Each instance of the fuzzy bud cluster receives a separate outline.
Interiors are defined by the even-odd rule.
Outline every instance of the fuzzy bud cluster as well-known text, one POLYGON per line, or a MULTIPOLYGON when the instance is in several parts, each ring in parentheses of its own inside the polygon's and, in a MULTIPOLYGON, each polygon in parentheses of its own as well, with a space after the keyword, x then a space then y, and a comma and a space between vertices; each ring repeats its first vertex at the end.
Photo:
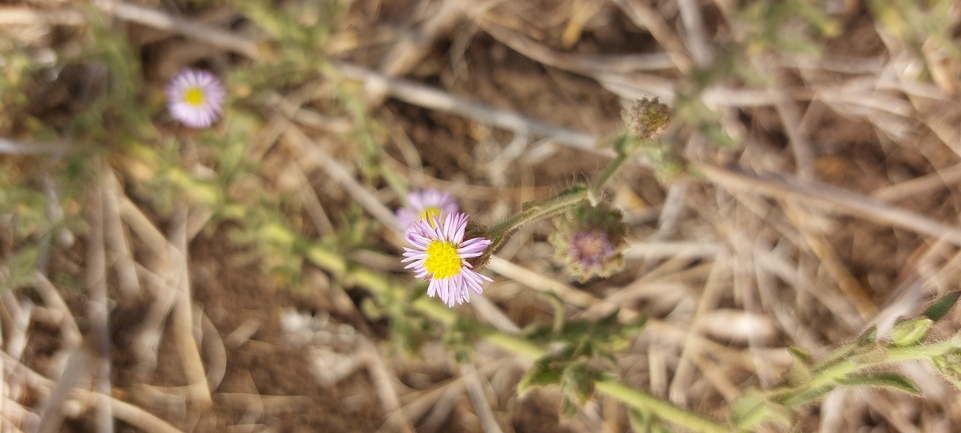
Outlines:
POLYGON ((667 105, 662 103, 656 97, 652 99, 644 98, 635 101, 626 109, 622 112, 623 120, 633 135, 642 139, 655 139, 668 130, 672 115, 672 110, 667 105))
POLYGON ((622 252, 626 244, 625 237, 629 228, 622 222, 622 213, 603 203, 591 207, 586 202, 554 220, 556 231, 549 237, 549 241, 555 249, 555 259, 583 282, 594 276, 608 277, 623 267, 623 257, 622 252))

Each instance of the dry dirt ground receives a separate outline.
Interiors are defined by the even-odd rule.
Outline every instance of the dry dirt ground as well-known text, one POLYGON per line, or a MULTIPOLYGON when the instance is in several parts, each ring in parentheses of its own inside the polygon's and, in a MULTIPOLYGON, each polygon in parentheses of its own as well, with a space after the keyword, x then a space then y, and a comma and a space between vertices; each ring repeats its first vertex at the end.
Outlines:
MULTIPOLYGON (((713 103, 739 148, 718 150, 688 131, 676 140, 687 158, 744 176, 705 172, 664 185, 646 162, 633 163, 613 181, 609 192, 633 226, 626 269, 608 280, 569 281, 550 259, 547 223, 519 230, 500 256, 534 273, 548 276, 570 290, 651 314, 654 320, 619 361, 622 378, 630 384, 721 419, 741 389, 773 385, 790 361, 784 347, 798 345, 820 354, 884 318, 916 314, 933 295, 958 288, 959 180, 957 64, 917 54, 884 33, 861 1, 838 2, 839 35, 824 39, 821 58, 771 56, 755 59, 778 77, 767 89, 790 97, 785 103, 727 82, 713 103), (947 69, 948 81, 908 77, 902 67, 915 60, 947 69), (877 206, 858 208, 861 199, 877 206)), ((211 385, 209 410, 197 405, 174 319, 162 321, 155 368, 144 369, 141 342, 163 296, 147 290, 134 296, 124 293, 113 270, 108 276, 111 393, 181 431, 280 432, 480 432, 484 421, 463 386, 465 374, 438 345, 416 358, 390 352, 385 341, 389 324, 363 317, 364 290, 340 286, 307 264, 305 287, 294 291, 238 258, 249 251, 230 240, 231 224, 195 233, 185 221, 161 216, 133 197, 160 236, 189 239, 186 268, 193 303, 183 313, 192 318, 200 359, 211 385), (341 354, 320 363, 316 344, 295 341, 284 322, 298 319, 319 333, 349 340, 341 354), (358 365, 324 387, 314 368, 332 370, 352 361, 358 365), (385 403, 385 394, 393 397, 401 412, 385 403)), ((660 95, 670 102, 673 86, 698 60, 697 47, 705 45, 716 57, 735 33, 720 1, 572 0, 492 2, 353 1, 329 48, 336 59, 427 86, 450 95, 608 141, 621 132, 621 106, 640 95, 660 95), (697 7, 705 41, 689 31, 678 7, 697 7)), ((608 157, 559 142, 491 126, 486 118, 456 113, 371 85, 367 104, 386 148, 382 164, 407 177, 412 185, 451 189, 465 209, 489 224, 532 199, 545 197, 603 167, 608 157)), ((802 412, 802 431, 947 432, 961 429, 957 392, 921 365, 909 372, 926 390, 926 401, 893 392, 839 392, 802 412)), ((503 354, 485 347, 474 364, 500 432, 630 431, 627 412, 613 401, 596 400, 572 418, 560 415, 560 397, 549 387, 518 399, 511 389, 525 370, 503 354), (484 371, 484 361, 503 368, 484 371)), ((200 63, 222 71, 251 61, 196 38, 134 22, 123 26, 142 59, 148 82, 160 85, 178 65, 200 63)), ((490 267, 495 280, 486 296, 500 317, 520 327, 550 319, 551 305, 537 294, 540 280, 502 265, 490 267)), ((65 361, 60 326, 40 309, 23 331, 28 341, 17 362, 48 378, 65 361)), ((321 166, 305 166, 306 185, 334 223, 355 197, 338 186, 321 166)), ((54 250, 49 267, 54 284, 68 277, 82 282, 89 261, 87 241, 81 236, 72 247, 54 250)), ((351 170, 352 144, 336 131, 342 118, 298 126, 351 170)), ((250 30, 231 7, 196 7, 173 14, 241 34, 250 30)), ((282 185, 291 161, 302 157, 274 135, 266 144, 262 176, 282 185)), ((25 299, 52 309, 42 290, 27 288, 4 294, 3 338, 9 344, 25 299)), ((63 431, 96 431, 91 399, 65 406, 63 431)), ((81 290, 61 293, 85 336, 95 325, 88 315, 88 294, 81 290)), ((132 257, 147 264, 158 253, 126 217, 132 257)), ((28 387, 7 399, 36 414, 48 395, 28 387)), ((390 257, 400 252, 385 237, 381 255, 365 261, 400 276, 390 257)), ((45 2, 0 1, 0 17, 5 7, 56 8, 45 2)), ((151 424, 120 422, 117 431, 167 431, 151 424)), ((301 110, 324 112, 324 99, 302 97, 301 110)), ((373 194, 386 206, 397 207, 399 199, 386 187, 373 194)), ((171 2, 142 0, 139 5, 172 13, 171 2)), ((567 307, 572 315, 589 308, 568 292, 567 307)), ((937 331, 945 336, 958 330, 957 314, 937 331)), ((293 211, 306 221, 310 204, 298 203, 293 211)), ((18 425, 27 426, 37 418, 23 414, 18 425)), ((277 90, 294 99, 302 89, 277 90)), ((487 321, 490 313, 464 310, 487 321)), ((308 236, 324 229, 305 224, 308 236)), ((158 310, 176 317, 178 307, 158 310)), ((8 372, 7 383, 24 378, 8 372)))

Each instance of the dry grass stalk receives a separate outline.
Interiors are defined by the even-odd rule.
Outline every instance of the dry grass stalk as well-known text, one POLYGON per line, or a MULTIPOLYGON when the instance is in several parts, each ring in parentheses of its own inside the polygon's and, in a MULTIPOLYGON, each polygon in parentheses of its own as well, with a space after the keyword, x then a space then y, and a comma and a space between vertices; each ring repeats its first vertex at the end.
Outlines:
POLYGON ((693 66, 693 62, 688 55, 683 43, 655 9, 640 0, 615 0, 615 4, 640 27, 648 30, 670 56, 678 70, 685 74, 689 72, 693 66))
MULTIPOLYGON (((96 392, 106 395, 111 393, 111 340, 108 325, 109 309, 108 305, 106 249, 105 245, 104 202, 105 189, 101 185, 89 192, 90 198, 89 214, 87 219, 90 229, 88 233, 86 283, 90 296, 87 307, 87 312, 93 324, 91 334, 88 338, 97 359, 92 360, 96 392)), ((96 420, 97 433, 112 433, 114 429, 110 405, 99 405, 96 420)))
POLYGON ((171 250, 169 256, 175 277, 177 294, 172 313, 174 339, 178 349, 190 389, 191 400, 199 410, 205 410, 212 405, 211 391, 207 381, 207 377, 194 335, 193 302, 191 297, 187 243, 187 227, 188 211, 186 207, 181 206, 176 211, 171 225, 170 244, 171 250))
POLYGON ((118 287, 125 296, 132 297, 140 294, 141 288, 136 273, 136 269, 121 219, 118 198, 121 193, 120 185, 113 171, 109 169, 104 169, 104 194, 103 201, 105 224, 105 236, 111 253, 112 263, 118 277, 118 287))
POLYGON ((695 164, 695 168, 703 173, 712 181, 729 188, 740 190, 746 190, 777 198, 796 197, 804 199, 806 203, 820 207, 830 211, 852 214, 870 220, 893 225, 927 235, 947 240, 957 245, 961 245, 961 231, 955 228, 909 211, 871 200, 861 195, 825 185, 816 186, 797 183, 789 183, 783 180, 763 179, 743 173, 736 172, 705 164, 695 164))

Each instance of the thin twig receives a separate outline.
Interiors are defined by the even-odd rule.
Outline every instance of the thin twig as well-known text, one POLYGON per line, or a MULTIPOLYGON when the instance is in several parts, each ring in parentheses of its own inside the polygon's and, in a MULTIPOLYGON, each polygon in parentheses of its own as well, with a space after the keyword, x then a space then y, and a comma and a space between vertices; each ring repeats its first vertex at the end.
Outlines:
MULTIPOLYGON (((97 358, 95 363, 96 379, 95 390, 100 393, 108 395, 111 391, 111 343, 108 322, 109 309, 108 305, 106 271, 106 254, 104 230, 104 195, 108 193, 102 184, 90 192, 89 213, 87 220, 90 227, 87 247, 87 284, 90 295, 87 307, 89 317, 93 324, 92 341, 97 358)), ((96 419, 96 428, 99 433, 110 433, 114 432, 113 419, 109 405, 99 405, 96 419)))
POLYGON ((104 179, 104 203, 105 232, 106 240, 111 251, 118 281, 118 286, 124 294, 129 297, 140 295, 140 286, 132 256, 121 220, 119 205, 120 185, 112 169, 103 169, 104 179))
POLYGON ((727 254, 722 254, 713 264, 706 281, 704 289, 691 318, 692 328, 688 338, 683 342, 680 358, 675 369, 675 375, 671 382, 668 395, 671 401, 680 404, 687 404, 687 395, 685 391, 690 385, 691 377, 694 372, 695 365, 690 358, 696 358, 703 349, 697 346, 697 340, 689 337, 697 335, 698 321, 709 311, 716 308, 722 294, 722 288, 721 279, 728 278, 728 271, 727 254))
POLYGON ((801 119, 800 114, 795 102, 784 99, 777 102, 775 107, 782 120, 783 125, 789 139, 794 156, 798 178, 804 181, 812 181, 816 180, 814 166, 814 153, 808 140, 801 134, 800 127, 801 119))
MULTIPOLYGON (((363 355, 367 368, 373 382, 379 398, 386 412, 399 412, 401 409, 401 404, 397 389, 394 384, 397 379, 394 373, 388 366, 375 345, 364 338, 360 344, 359 350, 363 355)), ((398 429, 404 433, 411 433, 416 431, 410 419, 398 420, 398 429)))
POLYGON ((700 1, 692 0, 678 0, 677 3, 683 25, 688 37, 687 39, 691 54, 695 63, 700 67, 706 67, 714 61, 715 55, 713 50, 708 41, 708 37, 704 28, 704 20, 701 11, 700 1))
POLYGON ((530 39, 488 20, 474 18, 486 32, 499 41, 529 58, 546 65, 565 70, 590 75, 600 72, 625 74, 640 71, 654 71, 674 68, 674 64, 668 54, 662 53, 638 54, 598 55, 560 52, 552 50, 530 39))
POLYGON ((675 65, 682 73, 687 74, 694 65, 687 53, 684 45, 656 10, 641 0, 615 0, 614 3, 637 25, 648 30, 671 57, 675 65))
POLYGON ((58 154, 80 148, 65 142, 21 142, 12 140, 5 138, 0 138, 0 154, 34 154, 45 153, 58 154))
POLYGON ((822 184, 790 182, 781 179, 763 178, 702 163, 692 163, 692 167, 705 175, 708 180, 728 188, 751 191, 765 196, 776 197, 794 196, 804 199, 804 204, 815 205, 824 209, 862 217, 869 220, 892 225, 937 238, 942 238, 961 247, 961 230, 918 214, 873 200, 853 192, 822 184))
POLYGON ((292 126, 286 129, 283 136, 289 144, 293 146, 297 153, 307 157, 307 161, 297 158, 302 164, 308 162, 317 165, 326 172, 328 176, 343 187, 363 207, 380 222, 393 229, 399 231, 400 226, 396 216, 375 196, 356 180, 352 174, 343 167, 296 126, 292 126))
POLYGON ((933 190, 944 188, 950 188, 961 182, 961 164, 957 164, 944 169, 938 170, 933 173, 885 187, 879 188, 870 193, 868 197, 887 202, 896 201, 907 197, 918 196, 923 196, 930 193, 933 190))
POLYGON ((356 66, 344 63, 336 63, 337 71, 347 78, 363 81, 368 85, 383 87, 389 95, 407 103, 435 110, 452 113, 471 118, 477 121, 512 131, 522 131, 537 135, 551 137, 559 143, 588 152, 613 156, 613 151, 598 150, 595 145, 596 139, 591 135, 554 126, 547 123, 527 118, 517 113, 494 109, 488 106, 463 99, 419 83, 403 79, 389 78, 381 74, 356 66))
POLYGON ((86 18, 80 11, 72 9, 37 9, 26 7, 5 7, 0 9, 0 25, 30 25, 35 24, 58 25, 67 25, 78 26, 87 24, 86 18))
POLYGON ((481 428, 484 433, 503 433, 492 411, 482 385, 478 377, 477 371, 473 364, 461 364, 461 374, 467 382, 467 391, 471 401, 475 409, 475 413, 480 420, 481 428))
MULTIPOLYGON (((60 395, 56 390, 62 387, 82 399, 94 399, 98 405, 109 405, 111 413, 119 419, 143 430, 152 433, 181 433, 180 431, 153 415, 136 406, 119 400, 111 396, 91 392, 71 386, 83 378, 84 374, 83 366, 88 366, 92 356, 83 349, 79 349, 76 362, 68 362, 68 366, 73 365, 77 366, 65 369, 60 380, 54 381, 43 376, 1 352, 3 373, 10 375, 14 374, 26 377, 28 382, 33 389, 43 390, 52 395, 60 395)), ((38 429, 34 431, 41 432, 45 430, 38 429)), ((64 393, 64 398, 69 394, 64 393)))
POLYGON ((172 16, 163 12, 123 2, 104 2, 108 5, 101 5, 101 9, 106 13, 121 19, 151 27, 178 33, 198 41, 252 58, 260 58, 260 52, 255 41, 190 21, 172 16))
MULTIPOLYGON (((18 362, 15 363, 16 370, 33 373, 30 381, 36 386, 39 384, 49 390, 50 396, 40 409, 40 419, 33 433, 53 433, 59 431, 63 420, 63 405, 79 385, 89 378, 95 368, 96 370, 98 357, 91 353, 89 347, 81 347, 71 352, 59 379, 55 382, 50 380, 30 370, 18 362)), ((3 367, 9 367, 9 362, 3 367)))
POLYGON ((171 250, 169 254, 176 277, 177 285, 177 295, 172 314, 174 336, 191 392, 191 400, 202 410, 211 406, 212 398, 205 371, 194 335, 193 304, 189 276, 189 266, 186 233, 187 229, 188 211, 186 207, 181 205, 175 212, 171 226, 171 250))
POLYGON ((80 346, 82 337, 74 317, 69 308, 58 291, 42 272, 34 271, 35 287, 46 304, 52 308, 62 312, 64 318, 61 327, 61 333, 63 337, 64 345, 64 349, 71 350, 80 346))

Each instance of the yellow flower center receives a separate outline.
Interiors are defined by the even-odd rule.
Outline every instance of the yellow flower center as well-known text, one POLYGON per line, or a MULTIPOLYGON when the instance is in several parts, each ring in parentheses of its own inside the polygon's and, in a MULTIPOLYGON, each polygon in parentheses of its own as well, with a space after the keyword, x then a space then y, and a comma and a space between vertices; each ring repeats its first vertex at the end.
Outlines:
POLYGON ((205 97, 204 92, 200 88, 196 87, 190 87, 184 94, 184 101, 190 105, 199 107, 204 103, 205 97))
POLYGON ((461 260, 458 256, 455 245, 449 242, 433 241, 428 246, 426 250, 427 258, 424 264, 426 271, 430 274, 432 278, 441 279, 445 279, 457 275, 461 270, 461 260))
POLYGON ((434 207, 428 207, 423 210, 420 216, 422 220, 426 219, 433 227, 433 218, 440 218, 440 208, 434 207))

